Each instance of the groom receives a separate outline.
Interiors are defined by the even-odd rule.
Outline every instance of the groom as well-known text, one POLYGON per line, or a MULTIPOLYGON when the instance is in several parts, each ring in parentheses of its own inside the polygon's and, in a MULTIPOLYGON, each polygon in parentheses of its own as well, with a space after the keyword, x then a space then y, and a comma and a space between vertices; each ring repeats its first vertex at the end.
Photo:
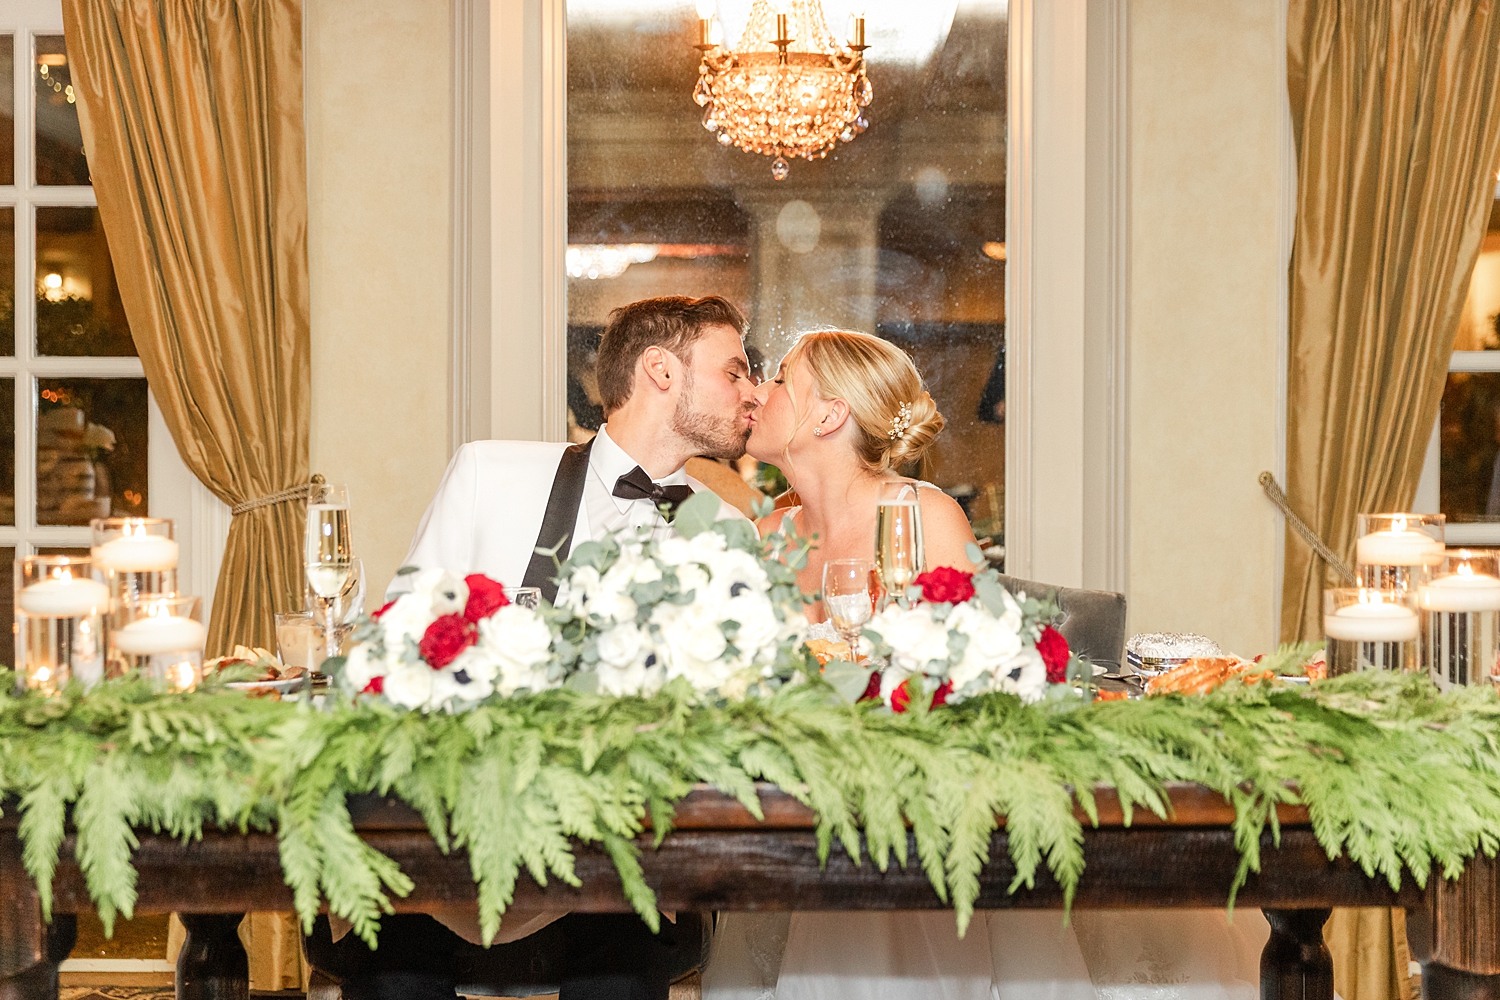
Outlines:
MULTIPOLYGON (((457 451, 416 533, 405 563, 421 568, 444 568, 460 576, 482 572, 508 586, 538 586, 550 601, 555 595, 554 562, 534 549, 557 547, 560 561, 573 546, 627 526, 669 531, 659 506, 673 508, 704 485, 684 474, 684 464, 694 456, 735 459, 744 454, 755 385, 742 343, 744 320, 732 303, 714 295, 706 298, 664 297, 636 302, 613 311, 598 352, 597 377, 607 422, 589 444, 568 446, 535 442, 480 441, 457 451)), ((341 981, 345 1000, 453 1000, 457 985, 558 987, 561 1000, 666 1000, 670 981, 700 965, 707 953, 708 927, 700 914, 680 913, 663 920, 655 936, 636 915, 507 912, 498 943, 487 950, 479 947, 476 918, 471 909, 438 915, 387 915, 374 953, 351 933, 334 940, 323 917, 307 941, 309 963, 341 981)), ((392 583, 387 598, 407 590, 410 574, 392 583)), ((721 502, 720 517, 742 517, 735 508, 721 502)))

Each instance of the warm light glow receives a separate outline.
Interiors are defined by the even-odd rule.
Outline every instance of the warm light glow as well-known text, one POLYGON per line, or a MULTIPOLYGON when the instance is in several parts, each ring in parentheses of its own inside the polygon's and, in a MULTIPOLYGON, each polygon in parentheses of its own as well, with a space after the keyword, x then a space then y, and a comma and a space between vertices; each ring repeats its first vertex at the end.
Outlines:
POLYGON ((1392 531, 1397 532, 1403 532, 1407 530, 1407 522, 1405 517, 1396 517, 1393 522, 1392 531))
POLYGON ((1007 261, 1007 250, 1005 242, 993 241, 986 241, 982 247, 982 251, 986 257, 998 261, 1007 261))
POLYGON ((614 278, 622 274, 633 264, 646 263, 656 259, 659 249, 657 244, 588 244, 570 245, 566 252, 566 268, 570 277, 591 279, 614 278))
POLYGON ((43 279, 43 283, 46 288, 50 290, 56 290, 61 288, 63 283, 63 278, 59 273, 53 272, 45 275, 43 279))
POLYGON ((697 0, 696 5, 697 14, 700 20, 706 20, 714 17, 717 0, 697 0))
MULTIPOLYGON (((37 55, 37 62, 42 67, 61 67, 67 65, 67 58, 65 54, 61 53, 46 53, 37 55)), ((43 75, 47 75, 44 69, 43 75)))
POLYGON ((1474 575, 1472 567, 1469 563, 1462 563, 1457 566, 1456 575, 1463 576, 1472 576, 1474 575))
POLYGON ((192 691, 196 685, 196 672, 193 664, 189 661, 181 661, 168 669, 170 683, 173 691, 180 692, 192 691))

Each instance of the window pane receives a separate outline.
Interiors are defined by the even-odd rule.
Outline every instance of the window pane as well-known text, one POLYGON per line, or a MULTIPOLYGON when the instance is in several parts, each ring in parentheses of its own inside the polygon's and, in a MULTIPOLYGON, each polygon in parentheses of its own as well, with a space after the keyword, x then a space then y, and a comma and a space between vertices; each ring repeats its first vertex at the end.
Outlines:
POLYGON ((0 631, 0 659, 0 663, 7 667, 14 666, 15 636, 14 609, 14 586, 13 567, 16 550, 12 547, 0 547, 0 590, 0 631))
MULTIPOLYGON (((598 337, 611 309, 648 296, 722 294, 749 317, 748 344, 773 367, 799 332, 829 326, 878 334, 910 351, 949 424, 936 445, 936 482, 966 505, 978 535, 1000 538, 1004 505, 1003 346, 1006 0, 872 5, 867 23, 869 78, 874 91, 867 130, 815 160, 792 159, 786 180, 773 179, 772 158, 723 145, 704 126, 704 109, 693 102, 699 75, 698 24, 693 3, 682 0, 575 0, 568 5, 569 433, 585 438, 603 419, 592 364, 598 337)), ((719 3, 728 48, 738 44, 748 4, 719 3)), ((822 9, 833 35, 842 42, 851 3, 823 0, 822 9)))
POLYGON ((1500 372, 1451 372, 1448 377, 1443 397, 1440 421, 1440 491, 1442 512, 1453 522, 1500 521, 1500 406, 1500 372))
POLYGON ((90 181, 63 35, 37 35, 35 39, 36 59, 34 75, 36 97, 35 146, 35 163, 36 183, 40 185, 89 185, 90 181))
POLYGON ((15 526, 15 380, 10 378, 0 379, 0 525, 15 526))
POLYGON ((14 285, 15 263, 15 208, 3 206, 0 210, 0 356, 13 357, 15 353, 15 306, 14 285))
POLYGON ((14 146, 14 35, 0 35, 0 184, 11 185, 15 183, 14 146))
POLYGON ((55 378, 38 380, 37 479, 37 523, 41 525, 86 525, 91 518, 110 516, 144 516, 147 511, 147 389, 145 379, 55 378))
POLYGON ((98 210, 92 207, 42 207, 36 209, 37 354, 45 355, 84 356, 136 356, 98 210))

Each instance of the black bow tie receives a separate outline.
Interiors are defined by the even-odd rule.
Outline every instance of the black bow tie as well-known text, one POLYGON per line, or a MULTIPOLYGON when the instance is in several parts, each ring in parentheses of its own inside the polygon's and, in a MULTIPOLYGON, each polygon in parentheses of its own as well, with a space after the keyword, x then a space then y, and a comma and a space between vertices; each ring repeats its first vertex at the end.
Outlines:
POLYGON ((653 482, 649 476, 639 465, 628 473, 618 478, 612 491, 614 496, 629 500, 648 499, 657 507, 664 505, 668 508, 667 514, 669 521, 679 505, 694 494, 693 488, 685 485, 671 485, 663 486, 653 482))

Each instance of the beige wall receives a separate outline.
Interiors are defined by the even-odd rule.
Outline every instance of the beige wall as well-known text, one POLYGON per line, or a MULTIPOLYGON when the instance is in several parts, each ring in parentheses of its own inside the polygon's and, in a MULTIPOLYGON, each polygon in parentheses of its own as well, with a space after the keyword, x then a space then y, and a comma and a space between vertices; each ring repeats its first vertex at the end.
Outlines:
POLYGON ((445 0, 309 0, 306 6, 306 110, 310 201, 309 247, 312 300, 312 470, 351 486, 352 528, 357 550, 364 559, 372 608, 400 562, 448 459, 448 377, 450 273, 449 195, 451 163, 450 18, 445 0))
POLYGON ((1130 465, 1130 629, 1202 632, 1249 656, 1273 647, 1279 534, 1273 512, 1256 483, 1261 469, 1276 469, 1280 282, 1284 274, 1278 229, 1284 90, 1279 23, 1284 16, 1276 0, 1135 0, 1130 5, 1131 200, 1129 445, 1130 465))

